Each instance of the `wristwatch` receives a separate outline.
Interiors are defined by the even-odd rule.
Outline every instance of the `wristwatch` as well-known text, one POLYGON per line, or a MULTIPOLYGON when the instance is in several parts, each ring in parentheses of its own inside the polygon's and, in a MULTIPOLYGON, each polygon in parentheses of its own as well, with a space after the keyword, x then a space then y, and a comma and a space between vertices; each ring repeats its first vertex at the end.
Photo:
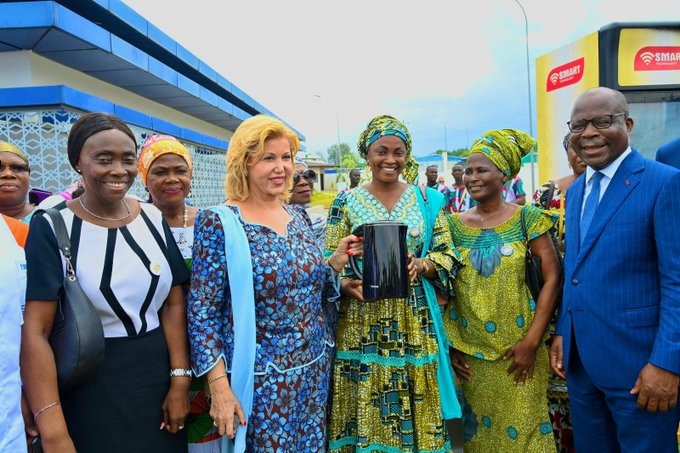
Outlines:
POLYGON ((191 378, 192 376, 192 371, 193 370, 189 369, 175 368, 177 369, 171 369, 170 372, 170 377, 187 377, 191 378))

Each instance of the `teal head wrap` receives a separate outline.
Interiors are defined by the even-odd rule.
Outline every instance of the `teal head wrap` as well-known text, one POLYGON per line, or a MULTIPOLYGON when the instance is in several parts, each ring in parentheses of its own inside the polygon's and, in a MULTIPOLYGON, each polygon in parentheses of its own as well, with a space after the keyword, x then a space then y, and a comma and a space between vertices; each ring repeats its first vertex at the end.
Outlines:
POLYGON ((372 119, 360 136, 357 147, 362 158, 367 159, 368 150, 371 144, 381 137, 389 135, 393 135, 398 137, 405 143, 407 152, 406 159, 406 163, 402 172, 402 176, 408 183, 412 183, 416 180, 418 173, 418 165, 416 160, 411 156, 412 146, 411 136, 405 125, 397 119, 389 115, 381 115, 372 119))

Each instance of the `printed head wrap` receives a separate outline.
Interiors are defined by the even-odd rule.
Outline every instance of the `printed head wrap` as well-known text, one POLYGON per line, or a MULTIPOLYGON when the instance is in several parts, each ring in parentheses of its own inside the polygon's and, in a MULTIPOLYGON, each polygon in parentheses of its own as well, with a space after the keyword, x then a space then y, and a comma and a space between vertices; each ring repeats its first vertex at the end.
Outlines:
POLYGON ((189 168, 190 175, 192 174, 193 168, 192 160, 189 152, 186 147, 179 142, 176 138, 168 135, 152 135, 147 137, 138 158, 138 170, 143 183, 146 185, 147 175, 152 163, 159 157, 166 154, 176 154, 183 158, 186 162, 189 168))
POLYGON ((531 136, 519 130, 513 129, 504 129, 500 130, 491 130, 485 133, 472 144, 470 154, 481 153, 492 161, 497 168, 509 178, 514 178, 519 172, 521 168, 521 159, 530 152, 536 142, 531 136))
POLYGON ((416 179, 418 175, 418 162, 411 156, 412 146, 411 137, 405 125, 397 119, 389 115, 382 115, 374 118, 369 122, 366 128, 361 134, 357 145, 359 153, 363 159, 367 159, 368 150, 371 144, 381 137, 389 135, 394 135, 401 139, 405 143, 407 151, 406 158, 406 163, 402 172, 403 178, 409 183, 413 183, 416 179))
POLYGON ((22 151, 16 146, 8 142, 0 141, 0 152, 8 152, 16 155, 22 159, 28 166, 29 163, 26 154, 22 151))

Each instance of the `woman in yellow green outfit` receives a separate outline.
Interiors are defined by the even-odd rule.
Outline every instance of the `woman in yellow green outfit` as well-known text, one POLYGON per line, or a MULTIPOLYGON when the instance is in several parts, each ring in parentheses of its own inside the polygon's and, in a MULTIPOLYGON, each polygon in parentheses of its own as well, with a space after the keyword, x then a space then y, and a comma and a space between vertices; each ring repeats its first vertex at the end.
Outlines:
POLYGON ((521 206, 501 200, 503 183, 519 173, 522 157, 530 151, 535 142, 529 135, 515 129, 490 130, 474 142, 464 176, 464 184, 477 206, 459 215, 449 216, 448 221, 454 245, 461 254, 464 265, 454 282, 455 296, 447 306, 444 318, 447 333, 454 346, 452 361, 463 395, 464 448, 466 453, 512 452, 553 453, 555 449, 546 396, 549 367, 548 350, 544 343, 547 327, 555 308, 561 277, 556 253, 548 232, 557 219, 551 214, 533 206, 521 206), (545 283, 537 300, 533 300, 525 283, 525 254, 527 242, 534 254, 541 258, 545 283), (522 221, 525 225, 526 237, 523 231, 522 221))
POLYGON ((411 137, 404 124, 391 116, 383 115, 373 119, 362 134, 358 144, 359 152, 368 162, 372 175, 371 181, 339 195, 329 210, 326 239, 326 256, 330 255, 341 239, 366 222, 393 220, 408 225, 409 276, 411 280, 408 298, 363 301, 360 281, 348 270, 341 280, 341 299, 336 337, 336 356, 333 366, 329 436, 329 451, 347 453, 362 452, 416 452, 447 453, 451 450, 444 419, 461 418, 448 357, 448 343, 434 288, 450 295, 456 270, 459 265, 458 256, 452 246, 443 208, 444 195, 432 189, 426 189, 427 203, 417 185, 411 184, 417 175, 417 164, 411 156, 411 137))

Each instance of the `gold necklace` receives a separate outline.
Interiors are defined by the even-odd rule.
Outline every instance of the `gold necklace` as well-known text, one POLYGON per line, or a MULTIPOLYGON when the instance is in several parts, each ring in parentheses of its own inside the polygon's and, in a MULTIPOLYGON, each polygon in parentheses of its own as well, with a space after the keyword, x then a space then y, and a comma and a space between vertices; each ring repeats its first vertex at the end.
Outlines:
POLYGON ((482 222, 484 222, 489 219, 497 215, 503 211, 504 207, 504 205, 502 205, 501 208, 494 211, 489 214, 486 217, 482 217, 479 211, 480 210, 477 210, 477 214, 482 222))
POLYGON ((90 215, 100 220, 108 221, 113 222, 117 222, 126 219, 131 216, 131 211, 124 198, 123 197, 122 201, 127 211, 127 214, 121 217, 117 218, 110 218, 98 215, 93 212, 86 207, 83 202, 83 196, 81 195, 78 200, 82 208, 90 215))
POLYGON ((183 228, 187 228, 188 226, 188 210, 186 205, 184 205, 183 218, 183 228))

